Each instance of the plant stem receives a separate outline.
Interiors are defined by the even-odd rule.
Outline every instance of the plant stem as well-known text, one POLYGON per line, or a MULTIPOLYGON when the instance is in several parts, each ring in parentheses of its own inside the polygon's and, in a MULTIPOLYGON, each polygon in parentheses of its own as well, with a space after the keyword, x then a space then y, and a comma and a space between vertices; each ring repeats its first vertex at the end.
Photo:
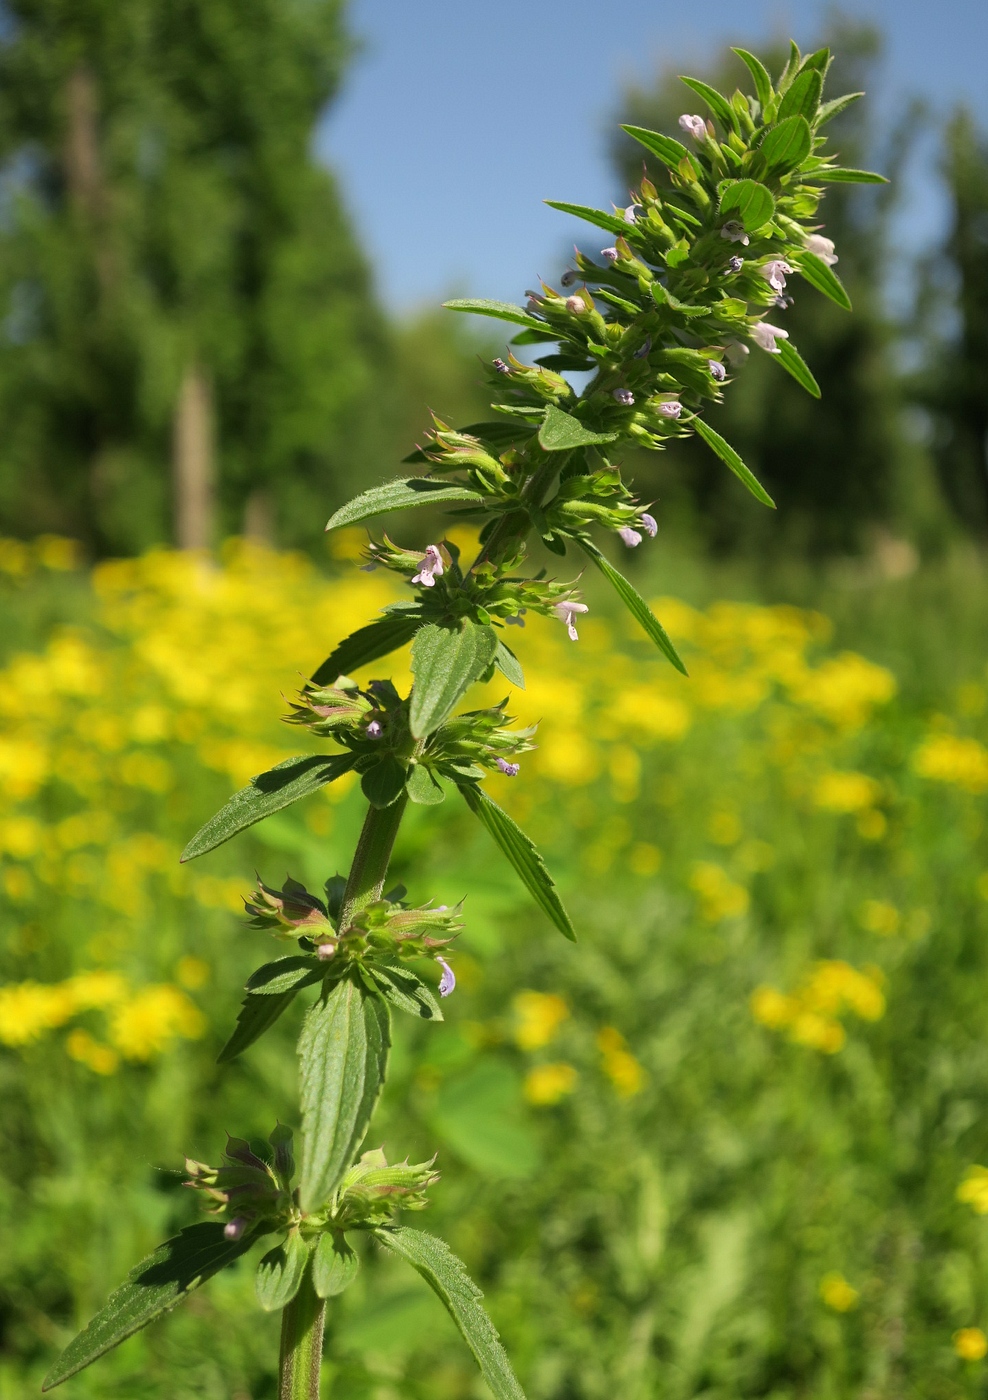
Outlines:
POLYGON ((380 898, 397 833, 407 804, 407 796, 403 794, 387 808, 369 807, 354 855, 341 909, 340 929, 345 930, 356 913, 366 905, 380 898))
POLYGON ((325 1303, 316 1293, 311 1280, 311 1270, 307 1269, 298 1293, 282 1312, 282 1317, 278 1400, 319 1400, 319 1386, 325 1309, 325 1303))

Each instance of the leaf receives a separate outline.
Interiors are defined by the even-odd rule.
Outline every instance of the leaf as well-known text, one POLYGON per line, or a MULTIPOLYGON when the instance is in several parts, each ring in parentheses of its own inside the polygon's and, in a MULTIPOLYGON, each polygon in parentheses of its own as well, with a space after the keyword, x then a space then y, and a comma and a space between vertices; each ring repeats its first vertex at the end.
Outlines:
POLYGON ((865 92, 861 91, 847 94, 824 103, 819 110, 817 120, 817 127, 821 126, 838 115, 856 101, 865 96, 865 92))
POLYGON ((543 200, 545 204, 554 209, 574 216, 597 226, 607 231, 622 235, 627 235, 629 227, 622 216, 611 214, 586 206, 550 200, 543 200))
POLYGON ((592 542, 582 538, 579 543, 612 585, 627 608, 675 668, 685 675, 689 674, 666 632, 645 601, 629 581, 622 576, 592 542))
POLYGON ((410 733, 417 739, 425 738, 443 723, 470 685, 486 671, 494 659, 498 640, 492 627, 478 625, 466 618, 458 629, 430 623, 418 631, 412 649, 411 667, 414 677, 409 714, 410 733))
POLYGON ((398 964, 371 963, 366 965, 366 969, 383 996, 393 1005, 405 1013, 424 1020, 443 1021, 440 1005, 429 986, 412 970, 398 964))
POLYGON ((632 125, 622 125, 621 129, 655 155, 672 170, 677 170, 683 158, 689 159, 689 153, 686 147, 677 140, 647 129, 632 125))
POLYGON ((700 417, 695 417, 691 425, 697 433, 739 479, 757 500, 774 509, 775 503, 761 485, 733 447, 700 417))
POLYGON ((342 1231, 329 1231, 320 1235, 313 1261, 313 1285, 318 1296, 324 1299, 338 1296, 352 1283, 359 1269, 359 1258, 346 1241, 342 1231))
POLYGON ((537 904, 561 932, 574 942, 576 938, 570 919, 560 900, 553 880, 539 852, 530 839, 505 812, 478 787, 465 783, 459 786, 459 790, 470 808, 479 818, 510 863, 537 904))
POLYGON ((605 443, 615 440, 617 433, 595 433, 585 428, 579 420, 551 405, 546 409, 544 419, 538 435, 540 445, 545 452, 568 451, 583 446, 605 443))
POLYGON ((252 778, 248 785, 233 795, 222 809, 201 828, 187 845, 180 858, 183 863, 209 852, 252 825, 299 800, 349 771, 356 761, 353 755, 297 755, 252 778))
POLYGON ((807 250, 802 252, 790 254, 790 257, 805 280, 843 309, 851 312, 852 306, 849 297, 842 283, 830 266, 817 255, 807 250))
POLYGON ((806 178, 821 182, 836 183, 886 184, 890 182, 887 178, 877 173, 850 168, 830 167, 814 171, 806 178))
POLYGON ((484 1379, 496 1400, 526 1400, 514 1374, 497 1332, 480 1301, 483 1295, 466 1273, 465 1266, 443 1241, 427 1233, 402 1227, 374 1230, 375 1237, 387 1248, 406 1260, 421 1275, 442 1301, 474 1356, 484 1379))
POLYGON ((771 220, 775 212, 775 201, 770 191, 763 185, 749 178, 727 182, 721 189, 720 210, 722 214, 735 210, 747 233, 754 233, 771 220))
POLYGON ((483 502, 486 498, 475 491, 458 484, 424 477, 399 479, 365 491, 335 512, 324 528, 328 531, 354 524, 380 514, 417 506, 459 502, 483 502))
POLYGON ((410 768, 405 784, 405 788, 411 801, 419 805, 437 805, 445 801, 445 794, 442 788, 436 781, 428 768, 420 763, 410 768))
POLYGON ((703 100, 708 106, 713 114, 720 122, 726 132, 735 131, 738 125, 737 115, 731 107, 729 101, 715 89, 703 81, 689 77, 680 76, 680 80, 703 100))
POLYGON ((298 1229, 294 1228, 289 1231, 286 1239, 265 1254, 260 1261, 255 1278, 255 1289, 261 1308, 268 1312, 281 1311, 296 1295, 301 1285, 309 1259, 311 1247, 302 1237, 298 1229))
POLYGON ((390 1042, 390 1018, 384 1000, 346 977, 332 986, 307 1014, 299 1043, 300 1085, 303 1139, 300 1185, 301 1209, 308 1213, 325 1204, 354 1158, 366 1133, 384 1079, 390 1042))
POLYGON ((510 683, 520 689, 525 689, 524 673, 520 663, 512 650, 499 638, 497 644, 494 660, 497 667, 510 683))
POLYGON ((773 90, 770 75, 757 57, 742 48, 735 48, 731 50, 744 62, 752 76, 758 100, 763 108, 772 100, 773 90))
POLYGON ((225 1239, 223 1223, 204 1222, 186 1228, 163 1244, 131 1271, 127 1282, 113 1292, 104 1307, 62 1353, 44 1379, 42 1391, 50 1390, 86 1367, 130 1336, 175 1307, 189 1294, 252 1247, 256 1236, 249 1234, 236 1241, 225 1239))
POLYGON ((794 116, 803 116, 809 123, 816 117, 823 88, 823 74, 816 68, 804 68, 795 78, 782 99, 777 115, 780 122, 794 116))
POLYGON ((402 793, 405 785, 407 774, 405 766, 392 754, 386 754, 362 775, 361 786, 364 795, 373 807, 383 809, 392 805, 402 793))
POLYGON ((777 360, 788 373, 809 393, 816 398, 821 398, 821 390, 811 371, 790 341, 781 341, 777 342, 780 353, 772 358, 777 360))
POLYGON ((531 316, 520 306, 495 300, 481 299, 455 299, 443 303, 443 308, 491 317, 521 325, 535 330, 548 332, 551 328, 546 323, 531 316))
POLYGON ((312 683, 319 686, 331 684, 341 675, 349 675, 363 666, 395 651, 411 640, 423 620, 418 611, 389 614, 359 629, 343 640, 313 674, 312 683))
POLYGON ((770 129, 760 147, 760 152, 769 170, 773 171, 781 169, 794 170, 802 163, 812 148, 812 136, 806 118, 797 115, 789 118, 770 129))
POLYGON ((326 966, 311 954, 288 956, 264 965, 256 970, 247 981, 246 988, 248 992, 257 995, 272 995, 310 984, 324 975, 326 966))
POLYGON ((275 1023, 290 1004, 303 985, 301 981, 294 986, 280 993, 269 995, 250 993, 243 1001, 234 1031, 218 1056, 217 1063, 222 1064, 232 1061, 264 1034, 275 1023))

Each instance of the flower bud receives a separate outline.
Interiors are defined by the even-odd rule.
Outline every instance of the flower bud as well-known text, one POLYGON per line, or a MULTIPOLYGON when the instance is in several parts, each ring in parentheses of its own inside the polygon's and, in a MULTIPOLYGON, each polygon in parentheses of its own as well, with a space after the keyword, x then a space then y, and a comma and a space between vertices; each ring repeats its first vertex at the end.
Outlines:
POLYGON ((567 310, 574 314, 580 315, 585 313, 587 309, 586 301, 579 295, 573 295, 567 299, 565 303, 567 310))
POLYGON ((686 133, 698 141, 706 140, 708 134, 706 124, 702 116, 698 115, 682 114, 678 120, 679 127, 686 133))

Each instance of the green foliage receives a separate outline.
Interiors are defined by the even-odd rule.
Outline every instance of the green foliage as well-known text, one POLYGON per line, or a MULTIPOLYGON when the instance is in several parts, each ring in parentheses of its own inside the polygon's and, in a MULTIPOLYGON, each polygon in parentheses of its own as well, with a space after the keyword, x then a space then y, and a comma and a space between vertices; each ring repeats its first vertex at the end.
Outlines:
POLYGON ((687 675, 686 667, 664 629, 647 604, 630 582, 621 575, 591 541, 584 540, 582 547, 614 589, 631 614, 651 639, 681 674, 687 675))
POLYGON ((359 1258, 350 1247, 341 1232, 327 1232, 320 1236, 313 1258, 313 1284, 319 1297, 326 1299, 338 1296, 354 1281, 359 1268, 359 1258))
POLYGON ((459 629, 454 629, 428 624, 420 629, 413 642, 411 663, 414 680, 409 716, 410 732, 417 739, 424 739, 443 724, 470 686, 486 672, 494 661, 498 638, 490 626, 477 626, 467 618, 459 629))
POLYGON ((312 1254, 312 1243, 304 1239, 296 1227, 289 1231, 285 1240, 267 1252, 260 1261, 255 1278, 256 1294, 261 1307, 268 1312, 281 1311, 294 1299, 300 1288, 312 1254))
POLYGON ((455 503, 476 503, 482 499, 478 494, 459 485, 433 481, 421 478, 398 480, 366 491, 333 514, 326 526, 327 531, 358 523, 382 514, 415 506, 455 503))

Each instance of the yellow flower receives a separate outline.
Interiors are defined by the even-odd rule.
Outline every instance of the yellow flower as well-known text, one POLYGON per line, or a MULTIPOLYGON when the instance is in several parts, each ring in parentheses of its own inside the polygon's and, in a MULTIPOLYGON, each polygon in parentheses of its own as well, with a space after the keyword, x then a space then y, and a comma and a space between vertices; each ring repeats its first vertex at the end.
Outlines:
POLYGON ((872 807, 881 795, 881 788, 873 778, 861 773, 835 770, 822 774, 818 780, 813 794, 815 804, 822 809, 842 813, 856 813, 872 807))
POLYGON ((988 1350, 988 1338, 982 1329, 975 1327, 967 1327, 959 1330, 953 1334, 953 1344, 956 1355, 966 1361, 978 1361, 984 1358, 988 1350))
POLYGON ((821 1299, 828 1308, 841 1313, 848 1312, 857 1306, 859 1299, 859 1291, 849 1284, 840 1272, 829 1272, 820 1280, 819 1291, 821 1299))
POLYGON ((935 734, 927 738, 913 754, 913 766, 920 775, 929 779, 955 785, 973 793, 983 792, 988 786, 988 750, 974 739, 947 734, 935 734))
POLYGON ((769 985, 762 985, 753 992, 750 1001, 753 1018, 759 1023, 771 1029, 778 1029, 791 1024, 799 1009, 799 1003, 795 998, 787 996, 769 985))
POLYGON ((200 1011, 179 988, 168 983, 144 987, 129 1001, 118 1007, 111 1021, 110 1035, 114 1045, 128 1059, 146 1061, 163 1052, 174 1037, 199 1038, 205 1029, 205 1021, 200 1011))
POLYGON ((735 883, 720 866, 707 862, 696 862, 693 867, 690 879, 690 886, 699 895, 702 915, 709 922, 718 922, 727 918, 740 917, 747 912, 749 905, 749 895, 744 887, 735 883))
POLYGON ((39 1038, 45 1031, 61 1026, 74 1014, 76 1007, 72 994, 65 984, 47 986, 31 982, 0 988, 0 1042, 12 1046, 23 1045, 39 1038))
POLYGON ((638 1093, 644 1085, 646 1076, 644 1069, 636 1058, 627 1049, 625 1040, 614 1027, 603 1027, 596 1036, 598 1048, 601 1052, 603 1068, 621 1097, 629 1097, 638 1093))
POLYGON ((901 916, 899 910, 893 905, 886 901, 870 899, 865 901, 860 908, 858 917, 862 927, 867 931, 882 936, 892 936, 899 931, 901 924, 901 916))
POLYGON ((969 1167, 964 1178, 957 1188, 955 1194, 958 1201, 969 1205, 976 1214, 988 1214, 988 1168, 975 1164, 969 1167))
POLYGON ((531 1103, 537 1105, 553 1105, 575 1090, 578 1077, 577 1072, 573 1066, 564 1062, 557 1062, 533 1067, 525 1077, 523 1089, 525 1098, 531 1103))
POLYGON ((89 1033, 80 1028, 75 1028, 66 1038, 66 1050, 70 1057, 84 1064, 94 1072, 103 1075, 113 1074, 119 1066, 119 1056, 113 1049, 96 1041, 89 1033))
POLYGON ((638 842, 631 847, 628 853, 628 866, 634 874, 644 877, 655 875, 661 867, 663 858, 661 850, 653 844, 645 842, 638 842))
POLYGON ((520 1048, 530 1051, 544 1047, 554 1039, 561 1025, 571 1014, 563 998, 555 994, 545 994, 525 989, 515 996, 513 1003, 516 1020, 514 1038, 520 1048))

